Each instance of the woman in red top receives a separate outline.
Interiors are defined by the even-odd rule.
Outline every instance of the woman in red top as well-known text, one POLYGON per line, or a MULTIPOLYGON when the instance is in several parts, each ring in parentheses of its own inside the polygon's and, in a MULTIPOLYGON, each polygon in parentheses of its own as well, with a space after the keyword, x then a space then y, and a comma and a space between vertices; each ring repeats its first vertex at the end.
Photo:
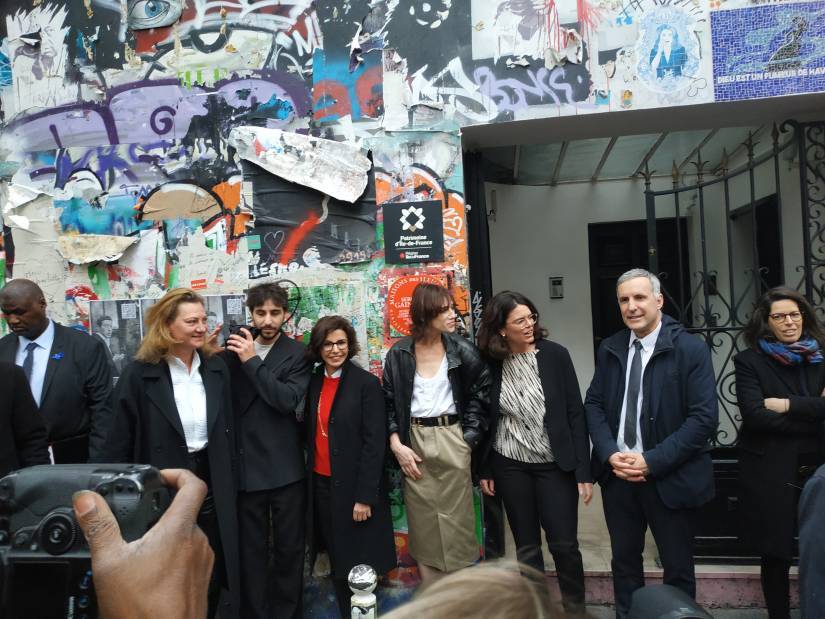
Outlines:
POLYGON ((396 559, 388 495, 383 468, 387 442, 385 409, 379 379, 350 361, 360 351, 354 330, 346 319, 339 316, 328 316, 320 319, 311 331, 309 354, 319 365, 310 382, 305 414, 308 430, 308 460, 310 488, 308 513, 311 557, 324 548, 329 553, 334 587, 342 617, 349 617, 351 593, 347 584, 347 577, 352 566, 363 563, 372 566, 380 575, 395 567, 396 559))

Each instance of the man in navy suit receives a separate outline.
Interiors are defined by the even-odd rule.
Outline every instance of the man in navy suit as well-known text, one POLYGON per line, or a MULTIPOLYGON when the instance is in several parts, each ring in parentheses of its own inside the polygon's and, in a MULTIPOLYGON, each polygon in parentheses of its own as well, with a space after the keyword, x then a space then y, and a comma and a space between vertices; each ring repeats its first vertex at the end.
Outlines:
POLYGON ((695 598, 692 515, 695 509, 714 496, 713 468, 708 446, 717 429, 718 415, 714 373, 709 349, 701 340, 686 331, 680 323, 661 313, 663 298, 659 278, 643 269, 632 269, 617 280, 617 299, 626 328, 605 340, 598 350, 595 373, 585 400, 586 417, 593 446, 592 461, 595 478, 600 481, 605 516, 611 540, 616 617, 624 619, 629 611, 632 593, 644 585, 642 553, 648 525, 654 536, 664 571, 664 584, 674 585, 695 598))
POLYGON ((106 428, 111 418, 112 379, 106 347, 100 339, 55 323, 46 316, 46 300, 40 287, 30 280, 16 279, 8 283, 0 292, 0 309, 12 333, 0 339, 0 360, 14 363, 22 368, 27 379, 34 399, 47 426, 50 443, 55 463, 80 463, 95 459, 95 454, 100 453, 104 444, 106 428))

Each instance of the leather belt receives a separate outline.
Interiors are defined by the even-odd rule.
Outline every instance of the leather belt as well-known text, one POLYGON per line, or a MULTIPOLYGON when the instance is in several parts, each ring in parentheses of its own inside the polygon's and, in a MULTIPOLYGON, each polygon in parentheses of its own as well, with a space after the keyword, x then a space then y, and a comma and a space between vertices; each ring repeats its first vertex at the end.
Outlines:
POLYGON ((438 426, 448 426, 453 425, 459 422, 459 415, 455 414, 443 415, 435 417, 411 417, 411 424, 416 425, 431 427, 438 426))

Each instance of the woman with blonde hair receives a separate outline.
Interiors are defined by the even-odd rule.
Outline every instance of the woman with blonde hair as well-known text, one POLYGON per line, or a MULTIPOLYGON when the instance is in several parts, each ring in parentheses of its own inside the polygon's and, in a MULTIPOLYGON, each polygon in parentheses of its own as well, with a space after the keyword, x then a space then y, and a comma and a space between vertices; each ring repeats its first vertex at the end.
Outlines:
POLYGON ((182 468, 192 471, 207 484, 209 491, 198 517, 198 524, 206 535, 215 554, 215 564, 209 589, 209 617, 215 617, 222 586, 228 588, 231 601, 237 609, 239 585, 234 437, 228 370, 223 361, 213 354, 218 350, 210 341, 204 299, 190 289, 172 289, 149 309, 146 319, 147 331, 134 361, 124 369, 116 388, 113 418, 104 454, 106 461, 146 463, 161 469, 182 468))

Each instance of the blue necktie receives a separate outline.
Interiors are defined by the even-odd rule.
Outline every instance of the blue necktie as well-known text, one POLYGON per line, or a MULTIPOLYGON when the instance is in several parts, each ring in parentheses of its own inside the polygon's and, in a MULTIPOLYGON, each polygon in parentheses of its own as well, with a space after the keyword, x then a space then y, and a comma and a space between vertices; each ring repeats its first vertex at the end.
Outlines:
POLYGON ((26 356, 23 363, 22 368, 27 379, 31 385, 31 381, 33 369, 34 355, 34 351, 39 345, 35 342, 30 342, 26 347, 26 356))
POLYGON ((633 449, 637 442, 638 399, 640 388, 642 370, 641 365, 641 343, 638 339, 634 341, 634 354, 632 358, 627 390, 626 415, 624 429, 624 441, 628 448, 633 449))

